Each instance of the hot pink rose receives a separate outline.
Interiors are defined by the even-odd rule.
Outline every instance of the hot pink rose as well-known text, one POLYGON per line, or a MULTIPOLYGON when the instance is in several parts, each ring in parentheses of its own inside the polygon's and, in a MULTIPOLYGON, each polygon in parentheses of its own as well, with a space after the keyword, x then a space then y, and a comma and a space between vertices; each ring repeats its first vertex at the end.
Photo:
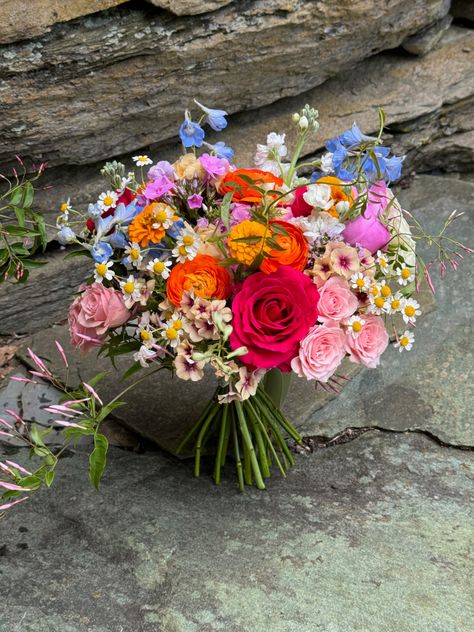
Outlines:
POLYGON ((357 337, 350 333, 346 333, 346 339, 349 349, 351 361, 362 364, 369 368, 377 368, 382 354, 385 350, 389 342, 389 337, 383 320, 379 316, 373 315, 364 315, 363 319, 365 323, 357 337))
POLYGON ((351 245, 358 244, 373 253, 382 248, 390 241, 390 233, 387 227, 382 223, 381 218, 389 200, 387 188, 384 182, 376 182, 370 188, 368 194, 368 201, 365 213, 347 224, 343 233, 344 240, 351 245))
POLYGON ((335 276, 328 279, 319 290, 320 296, 318 307, 319 314, 318 319, 322 322, 334 321, 339 322, 348 318, 353 315, 358 306, 358 299, 351 290, 347 281, 341 277, 335 276))
POLYGON ((336 323, 329 323, 324 325, 317 325, 311 328, 308 334, 301 342, 298 356, 292 360, 291 367, 297 375, 322 382, 326 382, 332 376, 346 354, 346 348, 345 335, 342 329, 336 323))
POLYGON ((297 189, 293 192, 294 199, 291 205, 291 210, 294 217, 309 216, 313 210, 313 207, 306 202, 303 198, 304 193, 307 191, 307 186, 304 186, 297 189))
POLYGON ((76 298, 69 310, 69 328, 72 344, 83 351, 87 352, 103 343, 108 329, 120 326, 128 320, 130 313, 125 306, 121 293, 98 283, 86 287, 82 294, 76 298))
POLYGON ((317 306, 319 295, 317 288, 308 277, 301 272, 287 266, 279 266, 276 271, 269 274, 258 272, 246 278, 232 303, 233 318, 232 323, 233 331, 230 337, 230 343, 233 350, 243 346, 247 347, 248 353, 240 358, 245 365, 258 368, 278 368, 283 371, 290 371, 290 360, 297 355, 299 343, 306 335, 310 327, 315 324, 318 316, 317 306))

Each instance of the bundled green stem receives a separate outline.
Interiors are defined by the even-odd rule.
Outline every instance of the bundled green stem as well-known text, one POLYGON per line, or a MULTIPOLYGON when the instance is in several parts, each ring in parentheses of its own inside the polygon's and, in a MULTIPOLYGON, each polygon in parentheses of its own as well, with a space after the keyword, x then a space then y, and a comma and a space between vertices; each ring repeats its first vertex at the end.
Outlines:
POLYGON ((214 442, 215 455, 214 472, 213 477, 216 484, 220 484, 222 471, 229 451, 234 456, 239 490, 243 492, 245 485, 254 485, 259 489, 265 489, 265 479, 269 479, 274 464, 284 478, 290 466, 294 464, 294 459, 285 439, 285 435, 289 435, 296 443, 301 443, 301 436, 275 405, 263 388, 259 387, 255 395, 244 401, 233 401, 223 404, 219 404, 218 397, 222 390, 217 390, 214 396, 196 422, 178 446, 177 453, 182 452, 186 446, 191 446, 195 456, 194 472, 196 477, 200 476, 201 457, 206 446, 210 443, 214 442))

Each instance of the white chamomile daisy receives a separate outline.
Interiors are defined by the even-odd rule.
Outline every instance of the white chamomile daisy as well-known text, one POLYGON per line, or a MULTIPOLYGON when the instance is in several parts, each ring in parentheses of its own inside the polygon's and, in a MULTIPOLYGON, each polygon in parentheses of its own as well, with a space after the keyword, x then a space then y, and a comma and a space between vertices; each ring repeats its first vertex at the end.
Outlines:
POLYGON ((133 265, 133 266, 138 267, 143 259, 140 248, 139 243, 134 242, 129 244, 125 250, 126 257, 127 261, 133 265))
POLYGON ((96 263, 95 268, 94 278, 97 283, 102 283, 104 279, 111 281, 115 275, 114 271, 110 268, 114 265, 112 261, 107 261, 109 262, 96 263))
POLYGON ((380 286, 373 287, 372 285, 371 292, 369 295, 369 299, 370 303, 368 310, 372 313, 379 315, 387 312, 389 308, 389 297, 384 297, 381 293, 380 286))
POLYGON ((413 282, 415 278, 414 271, 408 268, 404 262, 401 268, 398 268, 396 272, 398 279, 398 283, 403 286, 405 286, 409 283, 413 282))
POLYGON ((169 269, 172 263, 171 260, 165 261, 155 258, 149 262, 146 269, 155 275, 160 276, 164 279, 168 278, 170 274, 170 270, 169 269))
POLYGON ((192 260, 197 255, 197 251, 201 243, 198 235, 189 224, 186 223, 185 227, 178 236, 176 246, 172 251, 173 256, 177 258, 178 262, 183 262, 187 260, 192 260))
POLYGON ((409 298, 403 300, 401 313, 405 322, 410 324, 414 324, 417 316, 421 315, 420 305, 416 300, 409 298))
POLYGON ((363 272, 359 272, 351 276, 352 289, 353 288, 360 292, 366 292, 369 288, 371 283, 371 279, 367 276, 362 273, 363 272))
POLYGON ((59 209, 62 214, 66 215, 70 214, 69 213, 72 209, 72 207, 70 203, 70 198, 68 198, 67 201, 64 202, 60 205, 59 209))
POLYGON ((351 333, 354 338, 357 338, 362 330, 363 326, 366 322, 358 315, 354 315, 343 323, 348 327, 348 331, 351 333))
POLYGON ((98 204, 102 211, 106 211, 116 206, 117 201, 118 197, 117 193, 114 191, 107 191, 102 193, 101 193, 98 200, 98 204))
POLYGON ((390 297, 388 304, 389 310, 388 308, 388 313, 390 314, 394 314, 400 312, 402 308, 403 298, 402 294, 399 292, 397 292, 390 297))
POLYGON ((377 252, 377 262, 383 274, 386 275, 390 272, 390 267, 389 260, 387 254, 383 252, 379 249, 377 252))
POLYGON ((402 352, 404 350, 409 351, 413 347, 414 341, 414 335, 411 331, 406 330, 397 340, 394 345, 394 347, 399 349, 399 352, 402 352))
POLYGON ((135 302, 141 301, 141 291, 142 283, 136 279, 131 274, 126 281, 121 281, 120 286, 124 295, 126 307, 130 308, 135 302))
POLYGON ((132 160, 134 161, 136 165, 140 167, 150 165, 154 162, 146 155, 136 155, 138 156, 133 156, 132 160))
POLYGON ((173 317, 173 318, 167 321, 163 330, 162 334, 169 346, 173 348, 177 347, 183 334, 183 323, 181 319, 173 317))
POLYGON ((155 341, 153 333, 148 326, 140 326, 138 329, 138 335, 143 345, 148 348, 151 348, 155 341))
POLYGON ((161 228, 165 230, 169 229, 173 224, 175 216, 173 209, 168 205, 164 203, 157 203, 153 205, 153 218, 154 222, 152 226, 154 230, 161 228))
POLYGON ((380 290, 380 294, 383 298, 387 299, 391 296, 392 292, 391 288, 385 280, 381 280, 379 290, 380 290))

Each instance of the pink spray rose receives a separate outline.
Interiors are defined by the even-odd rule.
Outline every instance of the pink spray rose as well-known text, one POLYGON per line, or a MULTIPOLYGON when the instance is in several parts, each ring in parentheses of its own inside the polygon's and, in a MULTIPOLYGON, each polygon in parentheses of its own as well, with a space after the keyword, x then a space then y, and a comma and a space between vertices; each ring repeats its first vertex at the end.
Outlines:
POLYGON ((358 307, 358 299, 351 290, 347 281, 341 277, 335 276, 328 279, 319 290, 320 294, 319 304, 318 302, 319 321, 324 322, 332 321, 339 322, 352 316, 358 307))
POLYGON ((72 344, 85 352, 89 351, 103 343, 107 330, 122 325, 128 320, 130 313, 125 306, 121 293, 98 283, 94 283, 86 288, 82 294, 76 298, 70 308, 68 317, 71 340, 72 344))
POLYGON ((301 341, 298 356, 293 359, 291 363, 291 367, 295 373, 301 377, 305 377, 309 380, 317 380, 321 382, 326 382, 332 376, 344 357, 346 352, 346 348, 345 335, 342 329, 335 323, 329 323, 324 325, 317 325, 311 328, 305 338, 301 341))
POLYGON ((263 368, 278 368, 283 371, 290 371, 290 362, 298 353, 299 342, 305 337, 311 326, 315 324, 318 316, 317 305, 319 297, 318 290, 309 277, 299 271, 287 266, 279 266, 276 271, 269 274, 258 272, 246 278, 234 299, 232 306, 233 318, 232 323, 233 331, 230 337, 230 343, 233 350, 243 346, 247 347, 248 353, 240 357, 243 363, 250 367, 263 368))
POLYGON ((357 337, 355 337, 350 333, 346 333, 346 339, 349 349, 351 361, 362 364, 369 368, 376 368, 380 362, 380 358, 389 343, 389 337, 383 320, 379 316, 366 314, 364 317, 365 323, 357 337))
POLYGON ((359 245, 367 249, 372 253, 386 246, 390 239, 390 233, 387 227, 382 223, 381 218, 390 198, 387 188, 384 182, 376 182, 370 188, 368 194, 368 201, 365 213, 347 224, 343 233, 344 240, 351 245, 359 245))

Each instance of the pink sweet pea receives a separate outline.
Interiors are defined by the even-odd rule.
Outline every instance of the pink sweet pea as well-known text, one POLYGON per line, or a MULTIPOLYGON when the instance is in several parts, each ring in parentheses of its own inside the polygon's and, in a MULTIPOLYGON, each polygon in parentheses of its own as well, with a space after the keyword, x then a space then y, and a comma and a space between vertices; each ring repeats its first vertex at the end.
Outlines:
POLYGON ((381 220, 384 211, 390 199, 387 188, 384 182, 376 182, 369 189, 367 206, 363 215, 361 215, 347 224, 343 233, 344 240, 351 245, 355 246, 357 244, 367 249, 372 253, 385 247, 390 239, 390 233, 388 229, 381 220))

